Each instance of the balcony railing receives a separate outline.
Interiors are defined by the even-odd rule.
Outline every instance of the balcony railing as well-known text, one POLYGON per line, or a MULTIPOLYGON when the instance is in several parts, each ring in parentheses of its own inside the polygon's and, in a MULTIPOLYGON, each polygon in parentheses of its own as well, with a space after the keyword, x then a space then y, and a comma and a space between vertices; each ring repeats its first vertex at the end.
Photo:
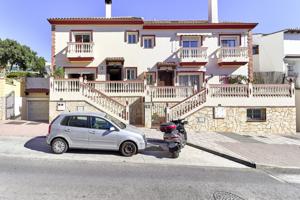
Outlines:
POLYGON ((206 47, 201 47, 199 48, 181 48, 180 50, 180 54, 181 62, 208 62, 207 51, 208 48, 206 47))
POLYGON ((109 96, 144 96, 145 87, 144 82, 143 80, 135 80, 133 81, 89 81, 88 84, 91 87, 99 91, 104 93, 109 96))
POLYGON ((218 61, 219 63, 234 62, 249 62, 248 49, 247 47, 221 47, 218 51, 218 61))
POLYGON ((70 57, 93 57, 93 51, 94 43, 80 43, 70 42, 68 43, 68 47, 67 56, 70 57))
POLYGON ((193 95, 194 93, 194 87, 185 86, 169 87, 159 87, 151 86, 149 92, 150 90, 150 95, 153 101, 163 101, 178 102, 183 100, 193 95))

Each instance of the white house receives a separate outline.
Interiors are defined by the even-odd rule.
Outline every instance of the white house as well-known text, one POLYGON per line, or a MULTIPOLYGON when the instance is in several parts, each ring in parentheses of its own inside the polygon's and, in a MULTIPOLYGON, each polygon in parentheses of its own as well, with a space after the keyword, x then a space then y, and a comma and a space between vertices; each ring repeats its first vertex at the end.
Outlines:
POLYGON ((218 0, 209 0, 208 20, 147 20, 137 17, 111 17, 112 1, 106 1, 106 17, 84 18, 52 18, 48 20, 52 28, 52 68, 64 68, 65 80, 51 79, 50 90, 50 118, 55 117, 59 112, 77 110, 94 111, 101 110, 127 123, 138 124, 150 127, 167 119, 188 118, 191 123, 190 129, 222 131, 238 131, 242 132, 251 129, 255 132, 269 129, 274 121, 271 113, 278 112, 277 108, 284 110, 278 120, 285 122, 289 120, 289 124, 282 126, 291 132, 295 129, 291 119, 282 119, 285 112, 294 113, 293 85, 276 85, 268 86, 252 85, 253 75, 252 40, 252 31, 258 23, 220 22, 218 18, 218 0), (223 85, 229 80, 238 76, 248 79, 249 84, 239 85, 223 85))
POLYGON ((300 29, 286 29, 274 33, 266 34, 256 34, 253 36, 254 52, 254 71, 259 72, 279 72, 283 73, 287 77, 296 77, 296 87, 300 87, 300 79, 297 78, 300 71, 300 29))

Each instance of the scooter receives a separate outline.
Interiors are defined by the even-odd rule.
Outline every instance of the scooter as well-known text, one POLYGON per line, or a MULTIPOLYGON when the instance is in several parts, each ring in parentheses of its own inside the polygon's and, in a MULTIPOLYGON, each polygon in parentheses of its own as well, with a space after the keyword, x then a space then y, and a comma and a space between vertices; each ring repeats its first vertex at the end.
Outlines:
POLYGON ((184 148, 185 145, 187 141, 187 134, 185 130, 184 125, 188 123, 187 122, 183 120, 175 120, 168 123, 161 124, 160 127, 160 132, 161 130, 164 134, 164 141, 167 142, 169 150, 169 151, 172 155, 173 158, 178 158, 182 148, 184 148))

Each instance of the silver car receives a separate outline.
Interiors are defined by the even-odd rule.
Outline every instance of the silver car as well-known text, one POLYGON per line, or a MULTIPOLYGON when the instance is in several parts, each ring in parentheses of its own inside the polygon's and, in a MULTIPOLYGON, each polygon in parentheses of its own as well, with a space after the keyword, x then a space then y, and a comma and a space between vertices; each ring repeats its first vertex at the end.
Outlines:
POLYGON ((118 120, 104 113, 86 113, 82 112, 80 113, 68 113, 60 115, 53 120, 49 126, 49 129, 47 137, 47 144, 51 145, 52 151, 56 154, 61 154, 72 148, 89 149, 114 150, 119 151, 124 156, 129 157, 136 154, 140 151, 145 149, 147 144, 145 134, 141 132, 135 127, 125 124, 118 120))

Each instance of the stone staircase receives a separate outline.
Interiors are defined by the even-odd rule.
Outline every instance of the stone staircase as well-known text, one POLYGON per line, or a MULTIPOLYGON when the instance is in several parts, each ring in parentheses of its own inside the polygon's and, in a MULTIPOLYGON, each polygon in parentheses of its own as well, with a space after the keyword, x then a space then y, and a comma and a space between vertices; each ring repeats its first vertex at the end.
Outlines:
POLYGON ((172 107, 167 109, 167 120, 170 121, 170 120, 183 119, 187 117, 191 114, 204 107, 204 106, 206 102, 206 89, 204 89, 199 92, 189 97, 177 104, 172 107))

